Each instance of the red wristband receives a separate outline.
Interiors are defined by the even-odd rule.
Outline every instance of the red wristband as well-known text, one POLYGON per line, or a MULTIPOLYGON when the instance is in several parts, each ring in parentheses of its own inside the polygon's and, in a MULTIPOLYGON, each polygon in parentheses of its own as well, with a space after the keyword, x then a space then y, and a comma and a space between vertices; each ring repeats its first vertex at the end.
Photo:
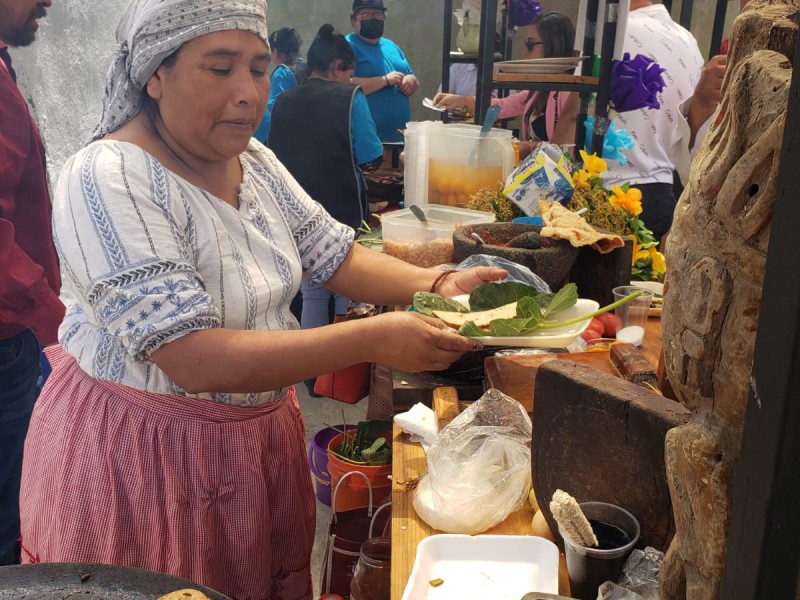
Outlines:
POLYGON ((441 272, 436 278, 432 284, 429 291, 431 293, 435 293, 436 287, 449 275, 457 272, 457 270, 450 270, 446 270, 441 272))

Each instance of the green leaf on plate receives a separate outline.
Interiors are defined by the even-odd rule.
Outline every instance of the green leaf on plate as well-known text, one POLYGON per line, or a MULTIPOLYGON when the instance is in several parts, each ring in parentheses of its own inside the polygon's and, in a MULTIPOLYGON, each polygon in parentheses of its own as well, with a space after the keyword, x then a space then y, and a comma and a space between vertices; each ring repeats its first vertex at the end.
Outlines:
POLYGON ((542 311, 545 317, 552 314, 573 306, 577 303, 578 295, 577 286, 573 283, 569 283, 560 289, 544 307, 542 311))
POLYGON ((479 328, 471 321, 464 324, 457 332, 467 337, 483 337, 487 336, 500 337, 516 337, 534 330, 543 322, 544 317, 535 298, 530 296, 524 296, 517 303, 517 318, 503 319, 497 319, 490 321, 488 330, 479 328))
POLYGON ((534 287, 518 282, 501 282, 499 283, 485 283, 478 286, 471 292, 469 300, 470 309, 474 311, 487 310, 500 307, 519 300, 524 297, 535 297, 541 293, 534 287))
POLYGON ((464 313, 469 312, 469 309, 459 302, 451 299, 445 298, 436 293, 424 292, 415 292, 413 299, 413 304, 414 310, 424 315, 433 316, 432 310, 464 313))

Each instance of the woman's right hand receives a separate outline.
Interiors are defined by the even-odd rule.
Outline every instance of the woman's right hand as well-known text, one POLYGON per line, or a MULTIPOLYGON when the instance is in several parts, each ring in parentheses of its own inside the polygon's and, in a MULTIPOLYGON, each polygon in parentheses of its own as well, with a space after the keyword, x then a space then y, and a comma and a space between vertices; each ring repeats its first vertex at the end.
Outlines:
POLYGON ((365 319, 362 323, 370 326, 369 338, 372 361, 409 372, 444 370, 466 352, 480 350, 484 347, 478 340, 458 335, 441 321, 415 312, 397 311, 379 315, 365 319))
POLYGON ((467 99, 464 95, 444 93, 437 93, 433 100, 433 104, 440 107, 443 107, 449 110, 456 110, 465 108, 467 104, 467 99))

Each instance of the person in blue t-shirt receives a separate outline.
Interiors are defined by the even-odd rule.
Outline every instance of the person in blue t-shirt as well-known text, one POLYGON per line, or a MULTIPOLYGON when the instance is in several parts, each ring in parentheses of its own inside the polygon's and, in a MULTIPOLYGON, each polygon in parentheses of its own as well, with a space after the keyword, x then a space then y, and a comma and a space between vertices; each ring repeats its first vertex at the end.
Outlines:
POLYGON ((280 94, 291 89, 303 83, 307 77, 307 69, 305 60, 299 55, 302 39, 299 34, 294 28, 285 27, 272 32, 268 38, 272 53, 272 61, 277 64, 270 77, 270 95, 266 111, 253 137, 265 144, 269 136, 272 109, 276 99, 280 94))
POLYGON ((419 84, 403 52, 397 44, 383 37, 386 10, 382 0, 354 0, 351 21, 354 31, 346 36, 354 51, 356 58, 353 83, 360 86, 367 96, 368 103, 380 138, 383 142, 403 142, 403 136, 398 130, 403 130, 410 119, 410 104, 409 97, 417 91, 419 84))

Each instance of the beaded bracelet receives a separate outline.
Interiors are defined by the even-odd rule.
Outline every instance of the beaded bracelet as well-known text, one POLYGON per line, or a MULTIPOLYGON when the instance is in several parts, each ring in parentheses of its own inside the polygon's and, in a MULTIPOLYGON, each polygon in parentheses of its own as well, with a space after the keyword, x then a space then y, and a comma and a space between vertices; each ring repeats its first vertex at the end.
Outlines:
POLYGON ((429 291, 430 293, 434 293, 437 286, 449 275, 458 272, 455 270, 445 270, 440 273, 436 278, 432 284, 429 291))
POLYGON ((388 79, 387 75, 384 75, 383 77, 386 83, 386 86, 389 87, 391 85, 388 79))

